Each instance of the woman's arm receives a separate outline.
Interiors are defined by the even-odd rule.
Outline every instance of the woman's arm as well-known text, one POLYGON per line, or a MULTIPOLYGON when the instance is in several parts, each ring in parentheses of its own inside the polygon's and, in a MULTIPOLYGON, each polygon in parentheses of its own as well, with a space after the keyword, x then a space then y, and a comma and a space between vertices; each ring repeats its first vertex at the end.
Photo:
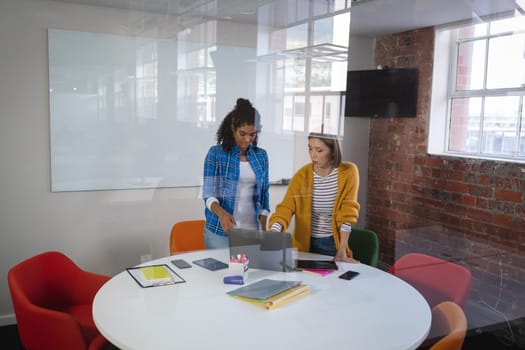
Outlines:
POLYGON ((259 222, 261 229, 261 230, 265 231, 267 228, 266 223, 267 225, 267 215, 262 214, 260 215, 259 216, 259 222))
POLYGON ((218 201, 211 203, 210 209, 212 212, 216 214, 219 218, 219 222, 220 222, 224 232, 228 232, 230 228, 234 227, 237 225, 235 220, 233 216, 220 206, 219 202, 218 201))
POLYGON ((259 199, 259 217, 258 215, 259 225, 261 230, 267 230, 267 219, 270 211, 269 204, 269 190, 270 186, 269 181, 269 161, 268 156, 265 150, 259 147, 260 154, 257 156, 256 160, 260 161, 262 173, 262 175, 258 181, 258 187, 260 187, 259 193, 257 194, 259 199))
POLYGON ((352 258, 348 257, 347 253, 348 243, 351 232, 344 230, 340 230, 339 237, 339 246, 336 254, 334 258, 335 261, 338 261, 354 263, 359 263, 359 261, 352 258))
POLYGON ((209 205, 210 207, 209 198, 217 200, 218 197, 217 194, 219 183, 219 176, 217 156, 217 150, 215 147, 211 147, 206 155, 204 162, 203 177, 203 198, 209 209, 209 205))
POLYGON ((336 216, 336 221, 339 230, 342 224, 345 223, 352 225, 356 224, 358 219, 360 206, 357 200, 359 185, 359 174, 355 164, 348 162, 344 162, 340 167, 338 183, 338 187, 339 193, 336 199, 334 215, 336 216))
POLYGON ((206 207, 216 215, 217 215, 222 228, 224 232, 228 232, 229 228, 236 226, 235 218, 221 206, 218 196, 220 184, 220 179, 221 173, 219 167, 221 163, 218 160, 220 150, 216 147, 211 147, 208 152, 205 159, 204 166, 203 189, 203 197, 206 207))
POLYGON ((348 256, 348 241, 351 234, 351 225, 356 224, 360 207, 357 198, 359 186, 359 175, 357 167, 353 163, 345 162, 340 167, 339 190, 340 196, 337 202, 335 214, 336 216, 336 223, 338 226, 338 231, 339 235, 338 240, 338 245, 335 260, 349 262, 360 262, 348 256))

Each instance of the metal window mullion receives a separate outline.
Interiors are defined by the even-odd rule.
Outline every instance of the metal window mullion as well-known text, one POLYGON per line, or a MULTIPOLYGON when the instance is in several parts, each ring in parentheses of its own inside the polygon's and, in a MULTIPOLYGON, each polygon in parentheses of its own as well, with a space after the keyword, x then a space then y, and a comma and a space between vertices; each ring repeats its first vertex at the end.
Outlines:
POLYGON ((321 133, 324 133, 325 113, 326 115, 325 111, 326 105, 325 106, 326 100, 326 95, 323 94, 322 97, 322 105, 321 122, 321 133))
POLYGON ((487 76, 489 61, 488 62, 489 57, 490 45, 490 38, 485 38, 487 39, 483 39, 486 41, 485 50, 485 62, 483 76, 483 91, 487 91, 487 76))
MULTIPOLYGON (((307 55, 305 58, 305 82, 304 97, 305 101, 304 112, 304 127, 303 131, 306 132, 309 130, 311 110, 310 105, 310 92, 311 74, 312 68, 311 70, 312 59, 307 55)), ((309 18, 307 24, 307 46, 312 46, 313 42, 313 20, 309 20, 313 17, 313 2, 310 2, 309 7, 309 18)))
POLYGON ((486 89, 468 90, 458 91, 451 94, 448 98, 458 98, 477 97, 481 97, 485 96, 490 97, 502 96, 521 95, 525 90, 525 89, 521 88, 500 88, 496 89, 486 89))
POLYGON ((344 113, 345 103, 343 103, 347 101, 343 101, 345 96, 345 92, 344 91, 339 94, 339 109, 338 126, 338 135, 344 135, 343 129, 344 123, 341 122, 344 120, 344 113))
POLYGON ((479 123, 478 134, 478 141, 479 139, 477 153, 479 155, 483 154, 482 153, 482 148, 484 131, 483 127, 485 116, 485 102, 486 96, 481 96, 481 107, 479 123))
MULTIPOLYGON (((485 113, 485 109, 487 86, 487 81, 488 63, 489 65, 488 59, 490 48, 490 37, 483 39, 486 41, 485 50, 485 62, 483 74, 483 85, 481 95, 481 99, 482 99, 480 115, 479 128, 478 136, 479 140, 478 147, 478 153, 476 154, 482 155, 482 146, 484 142, 483 135, 484 137, 485 131, 483 125, 484 125, 485 113)), ((490 33, 490 22, 489 24, 489 28, 487 28, 490 33)))
POLYGON ((304 113, 305 123, 304 128, 306 128, 302 131, 306 131, 309 130, 311 112, 310 103, 310 90, 311 76, 310 78, 311 72, 311 58, 306 56, 305 61, 305 83, 304 96, 305 100, 304 113))
POLYGON ((514 157, 519 158, 520 154, 520 144, 525 141, 521 139, 521 130, 523 126, 522 124, 524 95, 521 95, 520 98, 519 106, 517 116, 516 138, 517 141, 515 146, 515 150, 514 157))
POLYGON ((450 131, 451 125, 452 107, 452 103, 453 99, 451 96, 448 96, 447 101, 447 110, 446 108, 447 116, 445 122, 445 131, 443 136, 444 138, 444 144, 445 148, 444 151, 449 153, 450 149, 450 141, 451 129, 450 131))
POLYGON ((295 94, 292 94, 290 95, 292 99, 291 102, 292 106, 291 117, 291 131, 294 132, 295 130, 294 126, 295 122, 295 110, 296 112, 295 103, 295 94))
POLYGON ((454 63, 450 65, 448 86, 447 89, 447 113, 444 137, 444 141, 446 146, 446 152, 450 152, 450 141, 452 133, 451 128, 452 107, 453 103, 452 102, 457 90, 456 86, 459 55, 460 50, 459 49, 460 44, 457 38, 458 32, 457 30, 452 33, 451 40, 450 61, 454 63))
POLYGON ((508 36, 513 36, 517 34, 520 34, 522 32, 502 32, 504 33, 493 34, 479 35, 481 36, 472 37, 464 39, 457 39, 458 44, 459 43, 465 43, 477 41, 482 40, 486 40, 508 36))

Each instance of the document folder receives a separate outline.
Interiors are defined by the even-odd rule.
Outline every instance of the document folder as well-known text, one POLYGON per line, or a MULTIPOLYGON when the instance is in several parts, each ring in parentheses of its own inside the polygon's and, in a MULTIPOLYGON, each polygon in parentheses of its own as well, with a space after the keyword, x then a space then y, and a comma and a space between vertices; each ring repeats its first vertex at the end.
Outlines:
POLYGON ((281 281, 266 279, 234 290, 226 293, 238 299, 252 303, 256 305, 261 306, 268 310, 270 310, 310 294, 310 290, 308 286, 303 284, 299 281, 281 281))

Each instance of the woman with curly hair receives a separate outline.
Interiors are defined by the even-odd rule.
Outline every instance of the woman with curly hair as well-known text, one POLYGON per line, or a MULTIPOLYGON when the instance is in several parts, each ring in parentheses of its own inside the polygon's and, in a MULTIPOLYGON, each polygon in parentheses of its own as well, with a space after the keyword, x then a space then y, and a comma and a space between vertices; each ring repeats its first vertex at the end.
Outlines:
POLYGON ((269 213, 269 164, 267 152, 263 149, 257 146, 257 138, 260 131, 260 115, 248 99, 239 98, 233 110, 226 115, 217 132, 217 144, 211 147, 206 156, 204 164, 203 197, 205 204, 205 214, 206 222, 204 232, 206 249, 224 248, 228 247, 228 240, 227 233, 231 227, 258 229, 265 230, 267 217, 269 213))

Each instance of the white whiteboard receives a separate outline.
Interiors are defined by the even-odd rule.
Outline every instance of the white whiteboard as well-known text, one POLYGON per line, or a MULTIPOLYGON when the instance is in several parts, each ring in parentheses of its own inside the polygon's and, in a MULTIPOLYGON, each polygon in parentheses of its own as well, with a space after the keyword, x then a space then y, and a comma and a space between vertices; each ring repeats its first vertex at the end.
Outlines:
MULTIPOLYGON (((199 120, 196 101, 187 98, 186 90, 188 85, 187 72, 180 69, 180 50, 188 48, 189 44, 181 45, 174 39, 161 39, 48 29, 50 109, 51 187, 53 192, 65 191, 201 186, 204 157, 209 147, 216 143, 215 134, 222 118, 233 106, 237 97, 249 98, 258 94, 242 85, 228 85, 226 93, 217 94, 225 108, 217 113, 217 122, 199 120), (152 57, 156 65, 151 65, 152 57)), ((270 181, 291 177, 293 170, 293 139, 286 136, 267 134, 263 131, 259 145, 267 150, 270 158, 270 181)), ((255 72, 253 60, 239 68, 239 53, 255 58, 255 49, 217 47, 223 56, 231 53, 233 67, 225 66, 219 69, 228 69, 229 81, 247 81, 246 75, 255 72), (231 76, 236 71, 240 76, 231 76)), ((265 114, 261 113, 264 126, 265 114)))

